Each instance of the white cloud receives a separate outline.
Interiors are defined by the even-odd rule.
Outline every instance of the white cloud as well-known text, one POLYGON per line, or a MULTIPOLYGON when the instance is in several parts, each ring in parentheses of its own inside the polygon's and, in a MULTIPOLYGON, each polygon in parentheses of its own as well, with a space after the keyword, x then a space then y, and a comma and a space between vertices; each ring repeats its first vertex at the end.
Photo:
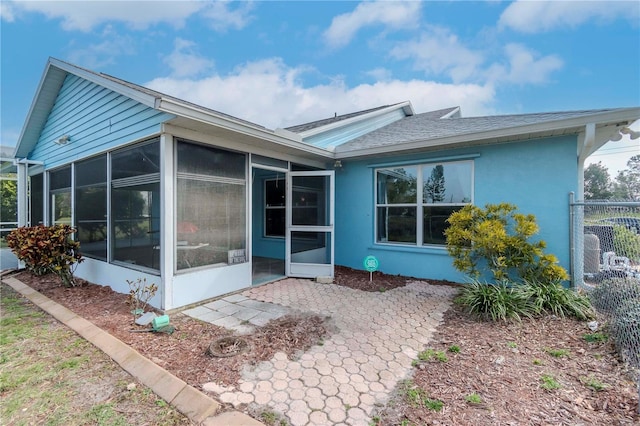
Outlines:
POLYGON ((14 22, 15 19, 14 10, 11 3, 4 1, 0 3, 0 21, 13 22, 14 22))
POLYGON ((194 76, 201 74, 213 68, 214 62, 196 53, 195 48, 196 44, 188 40, 177 38, 174 42, 174 50, 162 60, 171 68, 171 74, 173 77, 180 78, 194 76))
POLYGON ((439 75, 448 74, 454 82, 467 81, 471 79, 476 75, 478 68, 483 63, 483 56, 479 52, 475 52, 462 45, 455 34, 443 27, 431 27, 429 31, 422 34, 417 41, 400 43, 390 51, 390 55, 398 59, 413 59, 415 68, 423 71, 428 75, 439 75))
POLYGON ((520 1, 510 4, 504 11, 499 20, 498 27, 506 27, 525 33, 537 33, 555 29, 574 28, 592 19, 597 25, 619 19, 627 19, 635 25, 640 21, 640 3, 636 1, 520 1))
POLYGON ((80 48, 75 48, 73 42, 70 47, 72 49, 67 58, 70 62, 75 63, 90 69, 99 69, 115 63, 118 56, 135 54, 135 43, 130 35, 124 35, 119 32, 114 30, 109 24, 103 31, 101 35, 103 40, 99 43, 95 44, 91 44, 86 47, 80 48))
POLYGON ((204 12, 204 16, 208 17, 211 21, 210 24, 212 28, 218 31, 225 31, 231 28, 239 30, 245 27, 253 18, 250 13, 253 9, 253 3, 249 1, 239 2, 237 9, 232 10, 228 1, 219 1, 217 0, 212 2, 204 12))
POLYGON ((326 84, 305 87, 302 77, 311 69, 303 67, 287 67, 279 57, 244 64, 228 75, 212 75, 203 79, 158 78, 146 84, 150 88, 271 128, 283 127, 347 113, 406 100, 410 100, 418 112, 461 105, 466 116, 490 113, 495 94, 492 87, 472 84, 456 85, 417 80, 407 81, 390 80, 373 84, 362 84, 353 88, 347 87, 342 79, 335 79, 326 84))
POLYGON ((508 65, 494 64, 486 71, 487 80, 496 84, 502 83, 523 84, 540 84, 545 83, 550 79, 550 75, 563 67, 563 62, 557 55, 549 55, 541 57, 538 53, 522 45, 515 43, 511 43, 505 46, 504 50, 508 65))
POLYGON ((365 74, 377 81, 389 81, 392 77, 392 71, 388 69, 380 67, 373 69, 366 72, 365 74))
POLYGON ((358 4, 354 11, 337 16, 333 19, 331 25, 323 34, 325 41, 332 47, 341 47, 347 45, 361 28, 371 25, 381 24, 387 29, 397 29, 413 28, 417 26, 420 18, 419 12, 421 7, 421 3, 416 1, 406 2, 377 1, 375 2, 365 2, 358 4))
POLYGON ((89 32, 97 26, 109 22, 122 22, 136 30, 144 30, 154 24, 165 23, 177 28, 183 27, 187 19, 192 15, 202 11, 205 15, 211 19, 213 28, 225 29, 231 27, 241 28, 247 19, 245 10, 249 9, 249 5, 243 5, 236 11, 229 11, 227 2, 181 1, 159 1, 139 0, 135 1, 119 0, 109 1, 19 1, 7 3, 3 1, 3 14, 8 10, 8 16, 15 17, 23 13, 40 13, 51 19, 60 19, 62 28, 68 31, 76 31, 89 32))

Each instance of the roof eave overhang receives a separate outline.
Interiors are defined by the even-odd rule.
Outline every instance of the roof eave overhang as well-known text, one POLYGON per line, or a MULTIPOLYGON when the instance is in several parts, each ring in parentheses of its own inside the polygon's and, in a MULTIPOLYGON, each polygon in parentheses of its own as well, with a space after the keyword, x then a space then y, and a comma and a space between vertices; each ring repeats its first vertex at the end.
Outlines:
POLYGON ((259 126, 253 126, 245 122, 239 120, 235 120, 203 110, 194 105, 177 102, 172 99, 160 98, 156 105, 156 109, 184 118, 227 130, 278 145, 294 151, 302 151, 309 154, 329 160, 333 160, 335 156, 332 152, 302 142, 297 138, 297 134, 295 138, 286 137, 287 135, 277 133, 259 126))
POLYGON ((153 108, 155 107, 158 97, 127 86, 95 73, 74 66, 58 60, 54 58, 50 58, 50 64, 67 72, 78 76, 122 95, 130 98, 140 103, 153 108))
POLYGON ((27 157, 37 142, 41 131, 44 127, 47 118, 54 104, 61 86, 68 74, 73 74, 82 78, 128 97, 150 107, 154 107, 156 103, 156 97, 123 85, 101 76, 53 58, 49 58, 29 110, 15 148, 14 154, 17 159, 27 157), (56 71, 64 73, 55 76, 56 71))
MULTIPOLYGON (((562 120, 512 127, 481 132, 473 132, 446 137, 412 141, 395 144, 349 151, 341 151, 337 148, 335 154, 336 159, 358 158, 412 152, 423 150, 432 150, 440 147, 445 148, 462 147, 480 145, 485 145, 489 143, 503 143, 514 142, 545 137, 573 134, 578 135, 585 130, 586 125, 593 123, 597 126, 611 126, 611 132, 605 130, 604 134, 613 134, 615 130, 629 125, 640 118, 640 107, 615 110, 562 120)), ((599 145, 593 152, 607 142, 601 139, 599 145)))

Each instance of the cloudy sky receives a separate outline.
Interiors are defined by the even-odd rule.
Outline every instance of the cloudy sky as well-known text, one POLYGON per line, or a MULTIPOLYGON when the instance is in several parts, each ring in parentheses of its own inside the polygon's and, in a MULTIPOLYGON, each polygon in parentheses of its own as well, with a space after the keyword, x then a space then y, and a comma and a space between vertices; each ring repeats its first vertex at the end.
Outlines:
MULTIPOLYGON (((48 56, 122 78, 272 128, 282 127, 410 99, 418 113, 451 106, 460 106, 464 116, 640 106, 640 1, 515 1, 450 2, 350 1, 257 1, 251 2, 159 1, 4 1, 0 2, 1 28, 1 144, 15 145, 48 56)), ((640 150, 639 141, 610 143, 592 159, 607 164, 612 175, 640 150)))

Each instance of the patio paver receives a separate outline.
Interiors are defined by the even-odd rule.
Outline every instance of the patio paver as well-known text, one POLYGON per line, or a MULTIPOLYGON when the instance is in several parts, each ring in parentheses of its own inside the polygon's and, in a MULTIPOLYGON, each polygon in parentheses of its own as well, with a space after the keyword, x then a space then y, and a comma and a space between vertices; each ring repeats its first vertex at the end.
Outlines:
MULTIPOLYGON (((396 384, 410 375, 413 359, 425 348, 450 305, 456 288, 432 285, 418 281, 384 292, 364 292, 336 285, 316 283, 310 280, 289 278, 250 289, 220 300, 237 304, 238 308, 261 310, 259 314, 249 319, 250 324, 263 325, 270 319, 295 311, 308 312, 329 317, 336 331, 325 339, 322 345, 314 346, 294 360, 289 360, 284 353, 276 353, 273 358, 244 371, 239 387, 220 392, 220 399, 237 407, 252 402, 281 413, 295 426, 337 424, 368 425, 376 405, 385 403, 396 384), (229 301, 232 296, 236 302, 229 301)), ((215 324, 227 323, 232 327, 242 320, 231 315, 211 322, 215 324)), ((219 303, 223 311, 230 312, 235 310, 219 303)))

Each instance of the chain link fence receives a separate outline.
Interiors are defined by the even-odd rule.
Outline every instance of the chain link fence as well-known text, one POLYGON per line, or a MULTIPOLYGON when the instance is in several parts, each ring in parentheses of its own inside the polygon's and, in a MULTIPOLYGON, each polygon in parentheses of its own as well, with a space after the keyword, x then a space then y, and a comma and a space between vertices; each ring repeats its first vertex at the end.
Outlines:
POLYGON ((571 200, 572 243, 571 247, 572 257, 572 282, 575 288, 586 292, 597 312, 599 321, 613 342, 622 360, 636 378, 639 396, 638 412, 640 412, 640 202, 591 201, 577 202, 571 200))

